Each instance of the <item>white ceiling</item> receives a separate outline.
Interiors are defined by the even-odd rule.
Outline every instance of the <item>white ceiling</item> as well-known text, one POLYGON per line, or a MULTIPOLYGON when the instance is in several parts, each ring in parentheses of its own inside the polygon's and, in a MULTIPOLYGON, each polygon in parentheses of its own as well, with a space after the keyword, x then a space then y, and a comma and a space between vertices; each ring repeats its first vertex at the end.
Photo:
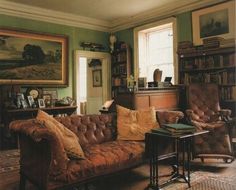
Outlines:
POLYGON ((0 13, 34 19, 63 24, 75 26, 76 21, 82 27, 106 31, 112 31, 134 26, 159 18, 170 16, 183 12, 225 1, 223 0, 0 0, 0 13))
MULTIPOLYGON (((35 6, 48 9, 79 15, 103 20, 110 21, 124 17, 129 17, 148 10, 176 2, 176 0, 7 0, 12 2, 21 3, 27 5, 35 6)), ((194 0, 186 0, 189 1, 196 1, 194 0)))

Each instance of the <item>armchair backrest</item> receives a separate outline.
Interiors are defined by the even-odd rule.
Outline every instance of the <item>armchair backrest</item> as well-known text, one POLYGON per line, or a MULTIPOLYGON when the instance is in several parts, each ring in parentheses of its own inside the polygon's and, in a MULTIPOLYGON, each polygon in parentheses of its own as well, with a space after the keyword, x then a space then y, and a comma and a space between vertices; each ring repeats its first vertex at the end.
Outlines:
POLYGON ((200 121, 208 122, 212 120, 217 116, 220 109, 219 101, 218 86, 218 85, 210 83, 206 84, 202 84, 196 83, 198 84, 190 84, 187 89, 187 96, 188 108, 192 110, 197 119, 202 120, 200 121))

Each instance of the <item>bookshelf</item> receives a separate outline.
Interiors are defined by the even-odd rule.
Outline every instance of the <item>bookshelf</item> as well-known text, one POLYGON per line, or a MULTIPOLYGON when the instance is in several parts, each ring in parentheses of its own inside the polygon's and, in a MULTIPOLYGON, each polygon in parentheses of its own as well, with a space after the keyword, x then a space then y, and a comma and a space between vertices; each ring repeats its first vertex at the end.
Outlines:
POLYGON ((131 51, 129 46, 125 43, 119 43, 114 47, 116 47, 112 55, 111 75, 112 81, 112 97, 114 97, 116 96, 118 92, 122 92, 127 91, 127 80, 128 78, 131 74, 131 51))
POLYGON ((219 85, 219 91, 222 104, 233 105, 233 109, 235 109, 236 97, 236 72, 235 47, 221 47, 211 48, 201 47, 199 50, 197 46, 192 48, 186 49, 187 51, 178 51, 179 61, 179 83, 182 84, 187 85, 191 83, 215 83, 219 85))

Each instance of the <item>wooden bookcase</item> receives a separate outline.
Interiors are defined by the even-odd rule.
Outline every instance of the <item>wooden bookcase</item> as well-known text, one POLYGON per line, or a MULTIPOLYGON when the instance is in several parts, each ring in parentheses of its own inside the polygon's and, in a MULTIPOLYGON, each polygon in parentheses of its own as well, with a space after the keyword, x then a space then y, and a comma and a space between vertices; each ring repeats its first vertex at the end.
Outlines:
POLYGON ((187 85, 191 83, 215 83, 219 85, 219 90, 221 101, 222 106, 225 106, 231 109, 235 116, 236 94, 236 72, 235 47, 220 47, 222 48, 206 49, 195 49, 191 51, 184 53, 179 53, 179 83, 182 84, 187 85))
POLYGON ((131 72, 131 52, 130 48, 127 44, 123 43, 121 43, 115 50, 112 54, 111 76, 112 80, 112 97, 114 97, 116 96, 118 92, 122 92, 127 91, 127 80, 129 76, 130 78, 131 72))

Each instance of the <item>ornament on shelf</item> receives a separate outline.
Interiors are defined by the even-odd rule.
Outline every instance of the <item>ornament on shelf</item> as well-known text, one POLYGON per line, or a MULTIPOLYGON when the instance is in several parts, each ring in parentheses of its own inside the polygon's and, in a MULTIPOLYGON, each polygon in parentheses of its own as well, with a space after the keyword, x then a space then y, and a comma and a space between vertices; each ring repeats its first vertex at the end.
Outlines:
POLYGON ((114 44, 115 44, 117 40, 116 36, 112 33, 111 34, 109 38, 110 46, 110 48, 111 54, 114 50, 114 44))

